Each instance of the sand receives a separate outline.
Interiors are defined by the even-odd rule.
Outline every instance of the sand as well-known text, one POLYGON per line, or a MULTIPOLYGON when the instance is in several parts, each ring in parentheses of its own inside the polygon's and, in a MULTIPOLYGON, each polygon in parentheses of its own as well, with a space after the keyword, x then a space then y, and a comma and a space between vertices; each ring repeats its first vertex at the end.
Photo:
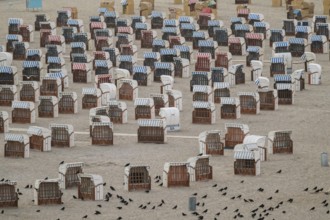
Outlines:
MULTIPOLYGON (((311 193, 314 187, 329 189, 329 169, 320 167, 320 154, 329 150, 329 138, 330 99, 328 93, 330 87, 328 54, 317 54, 317 62, 323 66, 322 84, 317 86, 306 85, 306 90, 295 93, 295 104, 287 106, 280 105, 278 111, 263 111, 258 115, 243 115, 239 120, 224 120, 219 117, 220 105, 216 104, 217 117, 214 125, 196 125, 191 123, 192 102, 192 94, 189 90, 189 79, 175 78, 174 89, 182 90, 184 106, 181 116, 182 130, 168 135, 188 136, 192 138, 168 138, 167 144, 139 144, 136 136, 115 136, 113 146, 92 146, 88 134, 75 134, 76 145, 71 148, 52 148, 51 152, 40 152, 31 150, 29 159, 12 159, 3 157, 4 135, 0 133, 0 178, 17 181, 17 186, 23 194, 19 200, 19 208, 6 208, 0 219, 80 219, 87 214, 89 219, 116 219, 120 216, 125 219, 198 219, 188 211, 188 199, 193 193, 198 192, 197 200, 202 206, 197 207, 197 212, 201 213, 207 209, 203 219, 214 219, 216 213, 221 212, 219 219, 230 219, 234 217, 236 208, 247 219, 251 218, 251 211, 264 203, 266 208, 276 207, 279 202, 284 201, 283 205, 271 212, 266 219, 329 219, 330 215, 326 213, 329 209, 320 203, 329 197, 323 193, 311 193), (233 172, 233 151, 227 149, 224 156, 215 156, 210 158, 210 163, 213 167, 213 180, 205 182, 191 182, 190 187, 168 188, 161 187, 153 182, 151 192, 126 192, 123 185, 125 163, 149 165, 152 180, 156 175, 162 175, 164 162, 183 162, 199 153, 198 134, 205 130, 218 129, 223 131, 226 122, 237 122, 249 124, 250 134, 267 135, 269 131, 281 129, 291 129, 294 143, 294 151, 292 155, 269 155, 269 160, 261 163, 261 176, 235 176, 233 172), (45 206, 36 206, 33 202, 33 189, 23 189, 26 184, 33 184, 38 179, 58 177, 58 163, 62 161, 69 162, 81 161, 85 163, 84 172, 101 175, 106 183, 105 193, 110 191, 109 185, 115 187, 114 197, 121 194, 126 200, 130 198, 134 200, 126 206, 122 205, 117 198, 111 198, 109 202, 101 201, 96 202, 75 200, 72 196, 77 194, 77 189, 63 190, 63 205, 45 206), (224 187, 228 187, 226 196, 221 195, 218 190, 224 187), (161 208, 157 206, 162 199, 166 202, 161 208), (253 199, 254 202, 245 203, 243 199, 253 199), (142 204, 148 207, 144 210, 137 208, 142 204), (103 214, 95 216, 95 210, 99 210, 103 214), (264 188, 264 192, 257 192, 258 187, 264 188), (303 191, 307 186, 311 190, 307 192, 303 191), (292 203, 286 202, 290 198, 294 198, 292 203), (242 195, 240 199, 230 197, 242 195), (315 206, 314 212, 308 210, 315 206), (200 198, 207 194, 207 199, 200 198), (121 210, 117 209, 118 206, 123 206, 121 210), (281 174, 275 173, 281 169, 281 174), (178 209, 172 209, 176 204, 178 209), (65 211, 60 210, 65 205, 65 211), (216 183, 218 187, 211 187, 216 183), (278 189, 280 193, 273 193, 278 189), (101 209, 96 205, 101 204, 101 209), (272 200, 266 199, 272 196, 272 200), (182 216, 182 212, 188 215, 182 216)), ((79 112, 74 115, 62 115, 54 119, 37 118, 34 125, 47 127, 52 122, 72 124, 77 132, 85 132, 89 131, 88 120, 89 110, 81 110, 81 88, 87 86, 92 87, 93 83, 85 84, 73 83, 70 73, 70 88, 65 90, 78 92, 79 112)), ((84 20, 85 30, 88 29, 88 17, 97 14, 99 1, 86 0, 82 1, 74 0, 69 1, 59 0, 44 2, 43 12, 50 15, 53 22, 56 18, 56 10, 64 6, 74 6, 78 8, 79 18, 84 20)), ((10 16, 23 18, 25 24, 33 24, 36 12, 25 11, 25 2, 21 0, 14 1, 0 1, 1 18, 0 23, 1 44, 5 44, 5 35, 7 31, 7 20, 10 16)), ((286 13, 285 7, 273 8, 270 1, 252 0, 253 4, 249 6, 252 12, 259 12, 265 14, 265 21, 269 22, 272 28, 281 28, 286 13)), ((128 101, 128 123, 114 126, 115 133, 136 134, 138 125, 134 119, 133 102, 128 101)), ((236 15, 234 1, 221 1, 218 16, 228 26, 230 18, 236 15)), ((231 95, 235 97, 238 91, 255 91, 256 86, 250 79, 250 68, 245 68, 246 84, 231 87, 231 95)), ((160 84, 153 82, 149 87, 139 87, 139 97, 148 97, 150 92, 159 92, 160 84)), ((172 3, 156 0, 155 9, 166 11, 172 3)), ((315 0, 315 14, 322 14, 322 0, 315 0)), ((30 48, 39 48, 39 33, 35 32, 35 42, 30 43, 30 48)), ((270 60, 271 54, 267 39, 265 46, 265 60, 270 60)), ((294 58, 293 70, 304 68, 298 58, 294 58)), ((245 56, 233 56, 234 63, 245 63, 245 56)), ((263 75, 269 78, 269 63, 265 62, 263 75)), ((30 125, 10 124, 11 128, 26 128, 30 125)), ((21 80, 21 61, 13 61, 18 68, 21 80)), ((0 107, 10 114, 12 108, 0 107)), ((68 58, 66 58, 66 69, 70 71, 68 58)), ((138 1, 136 1, 135 13, 138 13, 138 1)), ((220 50, 225 51, 229 49, 221 46, 220 50)), ((140 50, 138 57, 142 58, 143 54, 140 50)), ((116 7, 120 11, 119 0, 116 7)), ((264 210, 259 208, 258 215, 264 210)), ((59 27, 56 32, 62 33, 59 27)), ((140 47, 140 41, 135 43, 140 47)), ((67 51, 71 50, 67 44, 67 51)), ((142 64, 140 59, 137 64, 142 64)))

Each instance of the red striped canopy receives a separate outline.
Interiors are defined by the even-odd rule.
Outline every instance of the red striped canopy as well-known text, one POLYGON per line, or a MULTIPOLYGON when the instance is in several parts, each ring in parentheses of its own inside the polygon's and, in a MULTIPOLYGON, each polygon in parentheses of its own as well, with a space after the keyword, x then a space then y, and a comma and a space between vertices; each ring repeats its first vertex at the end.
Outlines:
POLYGON ((250 39, 263 40, 263 34, 261 33, 246 33, 245 36, 246 38, 250 39))
POLYGON ((72 65, 72 69, 75 70, 81 70, 85 71, 86 69, 86 64, 84 63, 73 63, 72 65))
POLYGON ((240 44, 241 42, 239 37, 231 37, 229 38, 228 39, 228 43, 231 44, 240 44))

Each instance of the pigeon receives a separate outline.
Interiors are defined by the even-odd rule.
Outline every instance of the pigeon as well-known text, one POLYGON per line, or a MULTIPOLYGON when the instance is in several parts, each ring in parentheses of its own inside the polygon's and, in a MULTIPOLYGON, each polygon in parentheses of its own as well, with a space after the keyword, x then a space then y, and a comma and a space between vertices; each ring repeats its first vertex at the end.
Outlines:
POLYGON ((315 207, 313 207, 309 210, 311 211, 315 210, 315 207))
POLYGON ((163 186, 163 183, 161 183, 157 186, 163 186))
POLYGON ((100 204, 96 205, 100 208, 103 206, 100 204))
POLYGON ((81 218, 85 219, 89 216, 87 215, 86 215, 81 218))
POLYGON ((278 188, 275 192, 276 193, 278 193, 279 192, 278 188))
POLYGON ((313 189, 313 190, 317 190, 317 186, 316 185, 313 189))
POLYGON ((220 212, 219 212, 214 215, 218 216, 220 215, 220 212))
POLYGON ((198 216, 199 214, 199 213, 195 211, 196 212, 192 212, 193 215, 198 216))
POLYGON ((103 185, 104 187, 106 184, 106 182, 104 182, 103 185))
POLYGON ((120 210, 123 208, 119 206, 116 208, 120 210))
POLYGON ((275 173, 279 174, 283 171, 281 170, 279 170, 275 173))
POLYGON ((149 193, 149 190, 146 190, 145 193, 149 193))
POLYGON ((1 214, 4 214, 4 210, 3 211, 2 209, 1 214))
POLYGON ((157 207, 153 206, 152 209, 153 210, 157 207))
POLYGON ((125 168, 126 167, 130 166, 130 163, 126 163, 128 164, 125 164, 125 168))
POLYGON ((249 202, 254 202, 254 200, 253 199, 249 199, 248 198, 249 202))
POLYGON ((294 202, 293 201, 293 199, 291 198, 287 201, 290 203, 294 202))
POLYGON ((330 212, 330 210, 329 210, 325 213, 329 214, 330 212))
POLYGON ((244 202, 248 203, 249 201, 245 199, 244 198, 244 202))
POLYGON ((215 184, 211 187, 217 187, 217 184, 215 184))
POLYGON ((182 212, 182 216, 187 216, 187 214, 183 213, 182 212))
POLYGON ((226 196, 227 193, 226 192, 221 195, 226 196))
POLYGON ((201 197, 204 199, 207 198, 207 194, 201 197))
POLYGON ((196 196, 198 195, 198 193, 194 193, 191 195, 196 196))
POLYGON ((227 210, 228 207, 226 207, 222 210, 227 210))
POLYGON ((129 202, 133 202, 134 201, 130 198, 129 197, 129 202))
POLYGON ((177 209, 177 205, 176 205, 171 209, 177 209))
POLYGON ((258 190, 259 192, 263 192, 265 190, 263 188, 259 188, 258 190))
POLYGON ((201 213, 207 213, 208 211, 208 209, 206 209, 201 213))
POLYGON ((272 197, 268 197, 270 198, 267 198, 267 200, 272 200, 272 197))
POLYGON ((157 206, 160 207, 164 204, 162 203, 161 203, 157 206))
POLYGON ((237 198, 241 198, 242 195, 238 195, 237 198))
POLYGON ((327 201, 328 200, 324 200, 321 204, 325 204, 327 201))
POLYGON ((24 195, 20 192, 18 192, 18 195, 24 195))
POLYGON ((233 200, 235 199, 235 196, 230 198, 233 200))
POLYGON ((285 210, 281 212, 284 214, 287 212, 285 210))
POLYGON ((164 200, 162 198, 161 203, 164 204, 165 204, 164 200))
POLYGON ((143 206, 142 209, 146 209, 147 207, 148 206, 143 206))
POLYGON ((204 154, 202 153, 201 153, 196 156, 202 156, 204 154))
POLYGON ((101 214, 101 212, 96 210, 94 214, 97 215, 101 214))
POLYGON ((262 204, 258 207, 263 208, 264 208, 264 204, 262 204))
POLYGON ((305 188, 304 191, 308 191, 309 188, 305 188))
POLYGON ((64 211, 65 209, 65 207, 62 207, 61 210, 64 211))
POLYGON ((61 161, 59 164, 59 165, 64 164, 64 161, 61 161))
POLYGON ((24 188, 26 189, 29 188, 30 185, 26 185, 24 188))
POLYGON ((117 220, 121 220, 122 218, 123 217, 118 217, 117 220))
POLYGON ((237 209, 233 212, 238 212, 240 210, 238 209, 237 209))
POLYGON ((244 183, 244 180, 243 180, 239 183, 244 183))
POLYGON ((40 211, 41 210, 37 210, 35 211, 39 213, 40 211))
POLYGON ((114 187, 112 186, 110 186, 110 188, 112 191, 116 191, 114 187))
POLYGON ((48 177, 47 177, 43 180, 48 180, 48 177))

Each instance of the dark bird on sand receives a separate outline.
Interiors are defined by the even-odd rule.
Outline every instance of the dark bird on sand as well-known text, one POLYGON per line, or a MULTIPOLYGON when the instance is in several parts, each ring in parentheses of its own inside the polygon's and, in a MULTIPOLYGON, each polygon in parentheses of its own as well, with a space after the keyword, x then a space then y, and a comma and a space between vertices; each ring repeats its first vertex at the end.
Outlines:
POLYGON ((183 213, 182 212, 182 216, 187 216, 187 214, 183 213))
POLYGON ((2 209, 1 214, 4 214, 4 210, 3 211, 2 209))
POLYGON ((315 210, 315 207, 313 207, 309 210, 311 211, 315 210))
POLYGON ((85 219, 89 216, 87 215, 86 215, 81 218, 85 219))
POLYGON ((176 205, 171 209, 177 209, 177 205, 176 205))
POLYGON ((220 215, 220 212, 219 212, 214 215, 218 216, 220 215))
POLYGON ((227 194, 226 192, 221 195, 225 196, 227 195, 227 194))
POLYGON ((110 188, 112 191, 116 191, 114 187, 112 186, 110 186, 110 188))
POLYGON ((208 211, 208 209, 206 209, 201 213, 207 213, 208 211))
POLYGON ((275 192, 276 193, 278 193, 279 192, 278 188, 275 192))
POLYGON ((198 216, 199 214, 199 213, 195 211, 196 212, 192 212, 193 215, 198 216))
POLYGON ((100 208, 103 206, 100 204, 96 205, 100 208))
POLYGON ((201 197, 204 199, 207 198, 207 194, 201 197))
POLYGON ((125 164, 125 168, 126 167, 130 166, 130 163, 126 163, 128 164, 125 164))
POLYGON ((59 164, 59 165, 64 164, 64 161, 61 161, 59 164))
POLYGON ((36 210, 36 212, 40 212, 40 210, 36 210))
POLYGON ((101 214, 101 212, 96 210, 94 214, 97 215, 101 214))
POLYGON ((272 197, 268 197, 270 198, 267 198, 267 200, 272 200, 272 197))
POLYGON ((308 191, 309 188, 305 188, 304 191, 308 191))
POLYGON ((223 208, 223 210, 227 210, 228 207, 224 207, 226 208, 223 208))
POLYGON ((276 173, 280 174, 282 171, 283 170, 278 170, 276 173))
POLYGON ((146 189, 145 193, 149 193, 151 191, 147 190, 146 189))
POLYGON ((65 209, 65 207, 62 207, 61 210, 64 211, 65 209))
POLYGON ((119 206, 116 208, 120 210, 123 208, 119 206))
POLYGON ((196 196, 198 195, 198 193, 194 193, 191 195, 196 196))
POLYGON ((249 202, 254 202, 254 200, 253 199, 249 199, 248 198, 249 202))
POLYGON ((243 180, 239 183, 244 183, 244 180, 243 180))
POLYGON ((217 184, 215 184, 211 187, 217 187, 217 184))
POLYGON ((293 199, 291 198, 287 201, 290 203, 294 202, 293 201, 293 199))
POLYGON ((24 187, 25 189, 29 188, 30 185, 29 184, 24 187))
POLYGON ((106 184, 106 182, 104 182, 103 185, 104 187, 106 184))
POLYGON ((263 188, 259 188, 258 190, 259 192, 263 192, 265 190, 263 188))
POLYGON ((47 177, 43 180, 48 180, 48 177, 47 177))
POLYGON ((202 156, 204 154, 202 153, 201 153, 196 156, 202 156))
POLYGON ((153 210, 157 207, 153 206, 152 209, 153 210))

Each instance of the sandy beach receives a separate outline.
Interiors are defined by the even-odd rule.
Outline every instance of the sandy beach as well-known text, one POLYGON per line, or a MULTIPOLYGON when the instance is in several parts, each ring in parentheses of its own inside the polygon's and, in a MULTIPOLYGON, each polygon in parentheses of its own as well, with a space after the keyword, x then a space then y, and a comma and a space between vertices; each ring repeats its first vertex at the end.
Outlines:
MULTIPOLYGON (((207 219, 233 219, 237 208, 244 219, 251 219, 251 211, 258 208, 256 219, 261 214, 270 213, 264 219, 319 220, 330 219, 329 207, 324 207, 322 201, 330 199, 324 192, 330 189, 329 180, 330 176, 329 169, 320 165, 320 153, 329 151, 330 90, 329 61, 329 54, 317 54, 317 63, 322 64, 322 85, 305 85, 306 89, 295 93, 295 103, 291 105, 280 105, 277 111, 262 111, 257 115, 243 115, 237 120, 228 120, 220 119, 220 104, 216 104, 216 123, 211 125, 202 125, 192 124, 192 93, 189 89, 190 78, 175 78, 174 89, 182 91, 183 97, 183 110, 180 114, 181 131, 170 133, 166 144, 138 144, 136 135, 138 126, 134 116, 134 102, 126 101, 128 108, 128 124, 114 124, 115 137, 113 146, 92 146, 89 134, 89 110, 81 109, 82 87, 94 87, 93 83, 84 84, 72 82, 69 54, 70 46, 66 45, 67 51, 65 59, 71 86, 64 91, 75 91, 78 95, 78 113, 74 115, 59 114, 58 118, 36 118, 35 126, 47 127, 52 122, 73 124, 75 132, 75 146, 71 148, 52 148, 51 152, 30 151, 30 157, 25 159, 4 158, 4 134, 0 134, 0 179, 4 178, 17 181, 17 186, 23 194, 19 197, 18 208, 4 208, 4 213, 0 215, 0 219, 7 220, 17 219, 32 220, 58 219, 65 220, 81 219, 88 214, 87 219, 95 219, 114 220, 119 218, 126 219, 159 219, 163 220, 186 219, 199 219, 188 211, 188 199, 194 193, 198 193, 197 200, 200 204, 196 211, 207 219), (198 135, 204 131, 216 129, 222 130, 223 138, 225 133, 224 123, 233 122, 248 124, 251 134, 267 136, 269 131, 285 129, 292 130, 293 147, 293 155, 269 155, 269 160, 261 163, 261 176, 244 176, 234 175, 233 165, 234 161, 232 150, 225 150, 224 156, 214 156, 210 158, 210 163, 213 168, 213 180, 205 182, 191 182, 189 187, 167 188, 159 186, 153 179, 158 175, 162 175, 164 162, 186 162, 188 158, 199 154, 198 135), (37 206, 33 203, 33 189, 23 189, 28 184, 33 184, 38 179, 58 177, 58 166, 61 161, 70 162, 85 162, 84 173, 101 175, 106 183, 104 193, 111 192, 114 196, 108 201, 83 201, 72 198, 78 194, 76 188, 63 190, 63 205, 37 206), (152 188, 150 192, 128 192, 123 189, 124 167, 125 163, 150 166, 150 174, 152 181, 152 188), (134 200, 126 206, 120 203, 117 195, 134 200), (324 188, 323 192, 313 193, 313 187, 324 188), (222 195, 218 190, 226 187, 227 195, 222 195), (145 210, 137 208, 142 204, 147 206, 145 210), (94 215, 95 210, 101 211, 101 215, 94 215), (263 212, 271 207, 275 210, 263 212), (294 199, 292 203, 287 202, 290 198, 294 199), (112 185, 116 191, 109 190, 112 185), (166 202, 158 207, 162 200, 166 202), (282 200, 283 204, 275 208, 282 200), (261 187, 263 192, 256 191, 261 187), (250 199, 254 202, 243 202, 250 199), (279 174, 275 173, 279 170, 283 171, 279 174), (259 207, 263 203, 265 208, 259 207), (313 206, 316 210, 310 211, 313 206), (308 187, 308 192, 303 190, 308 187)), ((84 20, 85 31, 89 31, 89 16, 98 15, 99 1, 95 0, 44 1, 42 13, 50 15, 51 21, 56 21, 57 10, 65 6, 78 7, 78 18, 84 20)), ((25 10, 25 1, 21 0, 6 1, 0 0, 0 44, 4 45, 6 41, 5 36, 8 32, 7 22, 10 17, 22 18, 25 24, 34 24, 36 12, 30 12, 25 10)), ((271 1, 253 0, 250 6, 251 12, 263 13, 271 28, 282 28, 282 20, 286 18, 285 7, 271 7, 271 1)), ((221 0, 218 9, 218 19, 223 21, 228 28, 231 18, 236 16, 236 6, 233 0, 221 0)), ((256 85, 250 78, 250 68, 245 66, 246 83, 230 88, 231 96, 237 96, 238 91, 256 91, 256 85)), ((264 48, 264 65, 263 76, 269 77, 272 85, 274 80, 270 76, 270 64, 271 50, 267 39, 264 48)), ((160 93, 160 83, 153 82, 146 87, 139 86, 139 97, 149 97, 149 93, 160 93)), ((181 7, 170 2, 155 0, 155 10, 168 12, 168 7, 181 7)), ((316 16, 323 14, 322 0, 314 0, 316 16)), ((35 41, 30 43, 30 48, 39 48, 39 32, 34 32, 35 41)), ((294 58, 293 70, 305 68, 298 58, 294 58)), ((233 56, 233 64, 245 63, 245 56, 233 56)), ((17 66, 20 80, 22 79, 22 61, 14 61, 13 65, 17 66)), ((10 124, 11 129, 28 129, 28 124, 10 124)), ((138 52, 138 64, 142 66, 144 49, 138 52)), ((8 112, 11 119, 11 107, 0 107, 0 109, 8 112)), ((121 15, 121 6, 118 0, 115 7, 121 15)), ((135 0, 135 11, 137 15, 139 1, 135 0)), ((220 51, 228 51, 228 47, 219 47, 220 51)), ((194 62, 190 67, 190 71, 194 71, 194 62)), ((57 33, 61 35, 61 28, 57 28, 57 33)), ((140 41, 134 42, 140 49, 140 41)), ((157 29, 159 38, 162 32, 157 29)), ((19 134, 26 131, 14 131, 19 134)))

